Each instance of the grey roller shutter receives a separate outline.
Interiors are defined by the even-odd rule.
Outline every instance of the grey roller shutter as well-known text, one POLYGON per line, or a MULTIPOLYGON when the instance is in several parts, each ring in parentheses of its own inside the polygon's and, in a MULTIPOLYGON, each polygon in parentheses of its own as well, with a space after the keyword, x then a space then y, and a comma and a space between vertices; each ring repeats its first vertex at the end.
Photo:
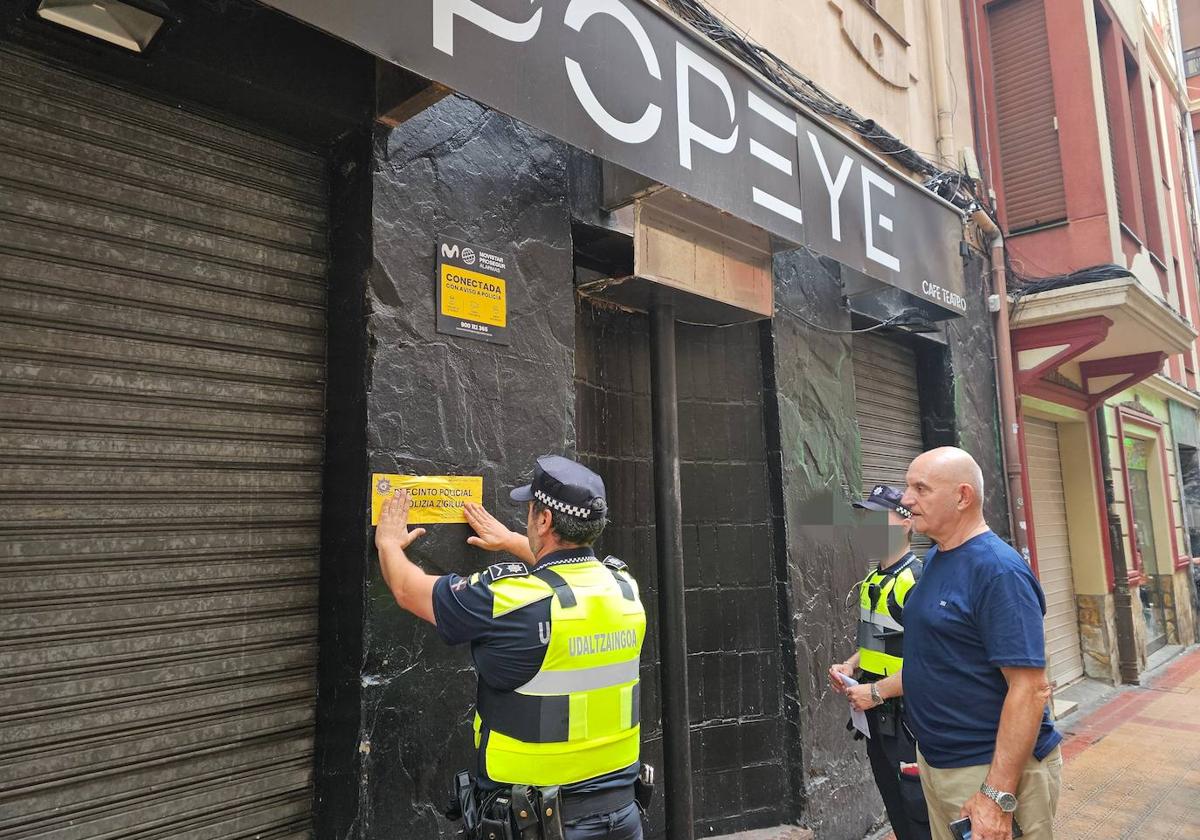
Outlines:
POLYGON ((326 186, 322 159, 280 141, 114 88, 21 52, 0 47, 0 698, 0 835, 11 840, 309 837, 325 342, 326 186))
MULTIPOLYGON (((865 495, 877 484, 889 484, 904 489, 908 464, 924 450, 915 355, 910 348, 891 340, 867 333, 854 336, 853 351, 857 422, 860 430, 863 490, 865 495)), ((920 555, 931 543, 919 535, 913 542, 920 555)))
POLYGON ((1039 575, 1046 599, 1045 642, 1047 665, 1051 679, 1061 687, 1083 675, 1084 669, 1073 582, 1068 526, 1057 423, 1029 417, 1024 422, 1025 446, 1030 473, 1029 482, 1031 491, 1030 508, 1033 524, 1039 575))

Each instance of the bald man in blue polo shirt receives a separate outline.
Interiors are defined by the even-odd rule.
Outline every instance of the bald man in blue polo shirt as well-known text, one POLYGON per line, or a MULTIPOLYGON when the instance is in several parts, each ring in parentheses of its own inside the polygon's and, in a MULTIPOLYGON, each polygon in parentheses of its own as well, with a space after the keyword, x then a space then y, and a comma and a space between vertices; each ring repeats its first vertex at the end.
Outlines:
POLYGON ((1039 583, 1022 557, 989 529, 982 515, 983 477, 977 462, 962 449, 947 447, 926 452, 911 463, 902 504, 911 511, 915 529, 929 536, 936 544, 926 557, 923 578, 910 593, 905 608, 904 668, 876 685, 882 697, 905 695, 906 716, 919 744, 920 773, 934 840, 954 840, 948 824, 966 816, 972 821, 972 840, 1010 840, 1014 816, 1028 840, 1050 840, 1061 780, 1061 737, 1049 718, 1044 636, 1045 598, 1039 583))

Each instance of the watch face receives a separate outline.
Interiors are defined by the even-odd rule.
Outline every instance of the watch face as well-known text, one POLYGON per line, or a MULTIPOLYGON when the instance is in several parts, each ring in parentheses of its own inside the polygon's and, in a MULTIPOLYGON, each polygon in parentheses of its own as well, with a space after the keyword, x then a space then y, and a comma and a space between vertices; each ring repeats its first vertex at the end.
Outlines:
POLYGON ((997 802, 1003 811, 1010 813, 1016 810, 1018 803, 1016 797, 1010 793, 1002 793, 998 798, 997 802))

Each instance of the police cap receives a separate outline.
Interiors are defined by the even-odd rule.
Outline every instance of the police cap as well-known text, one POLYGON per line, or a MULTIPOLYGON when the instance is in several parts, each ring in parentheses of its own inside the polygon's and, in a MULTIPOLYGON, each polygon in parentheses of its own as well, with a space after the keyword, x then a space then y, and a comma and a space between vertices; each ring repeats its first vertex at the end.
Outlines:
POLYGON ((513 500, 519 502, 537 501, 554 511, 582 520, 597 519, 607 513, 607 507, 604 483, 600 476, 583 465, 564 457, 553 455, 546 455, 537 458, 532 483, 514 489, 510 494, 513 500))
POLYGON ((881 484, 875 486, 868 498, 851 503, 857 508, 878 511, 893 511, 906 518, 911 518, 912 514, 902 503, 903 491, 895 487, 881 484))

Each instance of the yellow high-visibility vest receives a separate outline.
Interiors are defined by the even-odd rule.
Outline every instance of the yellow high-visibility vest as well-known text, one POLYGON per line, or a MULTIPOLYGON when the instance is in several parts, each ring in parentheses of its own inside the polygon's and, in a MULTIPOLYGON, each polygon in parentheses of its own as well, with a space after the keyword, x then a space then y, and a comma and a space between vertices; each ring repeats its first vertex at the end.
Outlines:
POLYGON ((901 669, 903 652, 903 605, 908 593, 920 577, 921 562, 911 552, 886 571, 873 570, 860 585, 860 615, 858 626, 859 667, 865 672, 876 677, 884 677, 895 673, 901 669))
POLYGON ((536 568, 527 576, 503 578, 492 583, 495 616, 551 597, 548 647, 541 668, 528 682, 512 691, 500 691, 479 680, 474 740, 488 777, 499 783, 545 786, 571 784, 629 767, 639 759, 639 660, 647 622, 636 582, 624 569, 624 564, 611 558, 536 568))

